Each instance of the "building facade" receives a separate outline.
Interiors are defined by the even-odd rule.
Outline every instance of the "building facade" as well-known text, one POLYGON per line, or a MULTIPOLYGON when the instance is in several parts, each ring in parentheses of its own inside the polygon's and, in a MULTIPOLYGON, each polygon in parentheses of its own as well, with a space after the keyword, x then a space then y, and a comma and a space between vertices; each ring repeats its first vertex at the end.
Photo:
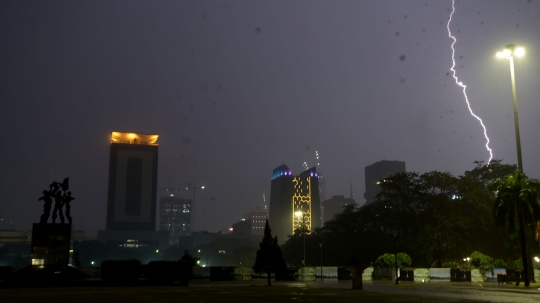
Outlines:
POLYGON ((405 167, 405 162, 399 161, 392 161, 384 160, 375 163, 371 165, 365 167, 365 187, 364 200, 366 204, 372 203, 376 200, 376 196, 380 191, 380 182, 384 182, 384 179, 389 177, 397 173, 406 172, 405 167))
POLYGON ((169 234, 169 244, 171 245, 178 244, 179 238, 181 236, 186 236, 191 233, 192 217, 192 200, 170 194, 169 196, 161 197, 160 200, 160 231, 167 231, 169 234))
POLYGON ((297 176, 292 175, 291 171, 285 164, 273 170, 271 185, 271 190, 269 216, 269 223, 274 236, 278 236, 278 242, 281 244, 285 243, 288 235, 293 235, 295 230, 304 228, 309 232, 315 228, 321 226, 321 208, 318 179, 317 171, 315 167, 304 171, 297 176))
POLYGON ((162 248, 167 246, 169 242, 163 243, 163 239, 167 239, 166 232, 156 232, 156 208, 158 153, 157 135, 117 132, 111 134, 107 207, 106 230, 98 230, 98 240, 114 245, 131 247, 132 243, 138 243, 137 247, 157 247, 162 248))
POLYGON ((322 201, 323 220, 323 224, 328 221, 334 218, 335 215, 343 211, 343 208, 348 205, 354 205, 356 201, 352 198, 346 198, 343 196, 337 195, 330 198, 322 201))
POLYGON ((250 210, 251 230, 251 235, 263 235, 264 233, 264 229, 266 221, 268 218, 268 210, 265 204, 262 208, 252 209, 250 210))

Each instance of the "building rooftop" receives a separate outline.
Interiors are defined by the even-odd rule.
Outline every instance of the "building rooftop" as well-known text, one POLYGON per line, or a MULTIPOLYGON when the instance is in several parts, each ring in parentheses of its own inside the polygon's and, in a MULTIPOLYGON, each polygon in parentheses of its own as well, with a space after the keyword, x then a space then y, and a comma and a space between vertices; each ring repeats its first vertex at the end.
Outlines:
POLYGON ((111 143, 135 144, 148 145, 159 145, 155 142, 157 142, 159 135, 155 134, 142 134, 130 132, 112 132, 111 137, 111 143))

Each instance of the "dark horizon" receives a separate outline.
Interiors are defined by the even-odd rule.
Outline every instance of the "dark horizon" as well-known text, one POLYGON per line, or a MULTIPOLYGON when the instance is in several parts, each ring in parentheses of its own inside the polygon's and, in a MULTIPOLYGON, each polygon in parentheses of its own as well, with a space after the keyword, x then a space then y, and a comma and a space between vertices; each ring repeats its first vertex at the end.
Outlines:
MULTIPOLYGON (((351 182, 357 203, 363 203, 365 167, 383 159, 405 161, 408 172, 447 171, 457 176, 475 167, 474 161, 488 161, 489 155, 481 126, 469 113, 461 90, 450 73, 452 51, 446 25, 452 9, 452 1, 402 1, 278 2, 273 1, 182 1, 117 1, 20 1, 0 3, 1 97, 4 116, 0 121, 0 168, 0 229, 7 229, 11 220, 15 230, 27 230, 38 221, 44 205, 38 199, 50 183, 69 176, 74 200, 71 206, 75 228, 94 238, 98 229, 105 229, 110 135, 114 131, 159 134, 158 188, 194 186, 206 186, 196 196, 194 208, 197 215, 194 230, 224 231, 251 209, 269 200, 271 171, 284 163, 297 175, 303 170, 302 165, 317 166, 315 151, 320 155, 320 172, 326 180, 326 196, 349 195, 351 182)), ((468 98, 475 113, 485 121, 494 158, 510 164, 517 163, 509 64, 494 54, 510 43, 526 47, 525 57, 515 59, 519 115, 524 171, 531 177, 540 178, 540 162, 534 159, 540 152, 536 131, 540 125, 537 115, 540 111, 536 80, 540 78, 539 49, 540 1, 458 1, 450 27, 455 38, 456 75, 467 87, 468 98)))

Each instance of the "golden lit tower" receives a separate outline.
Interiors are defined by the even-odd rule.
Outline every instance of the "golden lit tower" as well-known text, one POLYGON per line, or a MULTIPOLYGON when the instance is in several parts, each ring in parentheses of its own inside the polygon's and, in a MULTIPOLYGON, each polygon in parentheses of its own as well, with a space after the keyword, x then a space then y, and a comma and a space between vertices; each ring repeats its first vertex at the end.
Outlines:
POLYGON ((109 167, 109 177, 106 230, 155 230, 157 183, 158 152, 157 135, 117 132, 113 132, 111 136, 109 167))
POLYGON ((278 236, 278 240, 280 244, 285 243, 288 235, 292 235, 296 229, 301 229, 303 223, 308 232, 321 225, 321 211, 319 193, 318 175, 315 167, 304 171, 297 176, 293 176, 292 173, 287 166, 283 165, 274 169, 271 184, 271 192, 269 210, 269 222, 274 235, 278 236), (295 212, 302 211, 302 216, 295 216, 295 212))

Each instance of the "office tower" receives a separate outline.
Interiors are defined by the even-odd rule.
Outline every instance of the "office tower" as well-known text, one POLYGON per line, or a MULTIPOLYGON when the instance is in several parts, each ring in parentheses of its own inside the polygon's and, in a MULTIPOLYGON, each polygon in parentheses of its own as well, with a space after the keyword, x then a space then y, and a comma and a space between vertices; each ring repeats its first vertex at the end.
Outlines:
POLYGON ((371 165, 365 167, 365 187, 364 200, 366 204, 374 202, 376 200, 376 196, 380 191, 380 182, 384 182, 384 179, 389 177, 397 173, 405 172, 405 162, 399 161, 392 161, 384 160, 375 163, 371 165))
POLYGON ((343 208, 348 205, 354 205, 356 201, 352 198, 346 198, 343 196, 337 195, 330 198, 322 201, 323 217, 323 224, 328 221, 334 218, 335 215, 343 211, 343 208))
POLYGON ((269 222, 274 236, 278 236, 278 240, 280 244, 285 243, 288 235, 292 235, 296 229, 300 229, 304 226, 308 232, 321 225, 321 213, 318 178, 317 171, 315 167, 304 171, 297 176, 293 176, 291 171, 285 164, 273 170, 272 177, 269 216, 269 222), (301 215, 294 215, 297 213, 301 215))
MULTIPOLYGON (((98 239, 112 245, 116 245, 128 247, 144 247, 149 246, 154 247, 163 246, 162 242, 166 232, 156 232, 156 206, 157 184, 158 150, 158 135, 118 132, 113 132, 111 136, 107 206, 106 231, 98 230, 98 239)), ((168 235, 166 242, 168 245, 168 235)))
POLYGON ((251 235, 263 235, 264 233, 264 228, 266 221, 268 217, 268 210, 265 204, 264 206, 256 209, 251 209, 250 211, 251 229, 251 235))
POLYGON ((191 225, 192 219, 191 215, 192 205, 192 200, 184 199, 183 197, 179 197, 173 194, 168 195, 160 198, 160 231, 168 231, 169 235, 169 244, 171 245, 178 244, 179 238, 181 236, 186 236, 191 234, 191 225))

